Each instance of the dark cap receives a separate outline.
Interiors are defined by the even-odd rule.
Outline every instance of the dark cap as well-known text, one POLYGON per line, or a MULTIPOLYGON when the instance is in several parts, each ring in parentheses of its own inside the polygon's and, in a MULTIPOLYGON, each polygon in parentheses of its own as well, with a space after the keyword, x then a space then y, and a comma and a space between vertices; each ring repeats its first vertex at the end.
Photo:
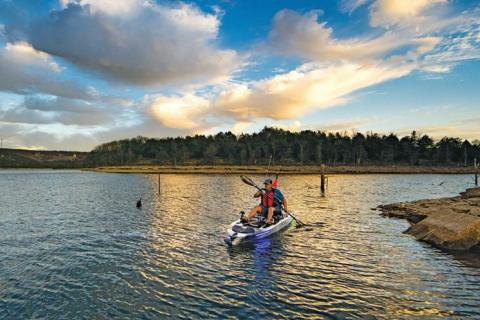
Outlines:
POLYGON ((272 180, 270 179, 266 179, 264 182, 264 184, 272 184, 272 180))

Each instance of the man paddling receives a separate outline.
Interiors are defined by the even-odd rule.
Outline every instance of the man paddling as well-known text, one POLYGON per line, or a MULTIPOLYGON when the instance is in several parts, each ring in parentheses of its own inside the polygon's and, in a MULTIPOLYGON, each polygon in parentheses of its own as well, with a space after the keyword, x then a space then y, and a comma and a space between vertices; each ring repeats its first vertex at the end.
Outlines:
POLYGON ((281 211, 282 204, 284 208, 287 212, 287 203, 286 199, 283 195, 280 190, 273 188, 271 179, 265 179, 264 184, 265 188, 256 192, 254 195, 255 198, 261 197, 261 203, 255 207, 245 216, 242 219, 243 222, 247 222, 256 215, 260 213, 266 217, 265 223, 269 225, 273 223, 273 217, 274 211, 281 211))

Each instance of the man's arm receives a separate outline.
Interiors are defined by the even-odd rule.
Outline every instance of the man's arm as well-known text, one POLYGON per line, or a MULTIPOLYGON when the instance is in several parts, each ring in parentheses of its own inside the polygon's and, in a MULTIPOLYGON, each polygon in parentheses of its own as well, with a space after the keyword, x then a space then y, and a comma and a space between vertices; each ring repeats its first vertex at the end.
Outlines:
POLYGON ((283 199, 282 203, 285 210, 286 211, 288 211, 287 202, 286 198, 284 196, 283 199))
POLYGON ((282 207, 283 206, 285 210, 288 210, 287 207, 288 209, 287 205, 287 201, 285 197, 281 191, 277 189, 276 188, 277 200, 277 201, 281 203, 282 207))

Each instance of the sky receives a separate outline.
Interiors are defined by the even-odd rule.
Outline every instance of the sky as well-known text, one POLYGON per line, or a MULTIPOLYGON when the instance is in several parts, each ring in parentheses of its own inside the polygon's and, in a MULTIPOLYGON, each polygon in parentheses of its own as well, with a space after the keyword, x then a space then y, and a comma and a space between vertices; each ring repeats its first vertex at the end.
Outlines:
POLYGON ((4 147, 46 150, 66 150, 89 151, 101 143, 138 136, 155 137, 171 137, 232 131, 236 134, 257 132, 267 125, 290 130, 317 130, 348 133, 361 132, 396 133, 401 136, 410 134, 413 130, 439 139, 446 135, 471 140, 480 139, 480 3, 476 0, 215 0, 182 1, 152 0, 0 0, 0 134, 4 147))

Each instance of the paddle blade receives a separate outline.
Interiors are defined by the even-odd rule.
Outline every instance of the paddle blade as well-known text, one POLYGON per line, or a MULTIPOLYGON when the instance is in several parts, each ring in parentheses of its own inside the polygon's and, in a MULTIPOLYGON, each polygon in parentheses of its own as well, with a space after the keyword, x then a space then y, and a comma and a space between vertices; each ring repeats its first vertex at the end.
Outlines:
POLYGON ((252 186, 256 186, 256 184, 249 178, 243 175, 240 176, 240 177, 243 182, 247 184, 252 186))
POLYGON ((261 189, 256 185, 254 181, 250 179, 250 178, 243 175, 240 176, 240 177, 243 182, 249 185, 254 187, 258 190, 261 191, 261 189))

